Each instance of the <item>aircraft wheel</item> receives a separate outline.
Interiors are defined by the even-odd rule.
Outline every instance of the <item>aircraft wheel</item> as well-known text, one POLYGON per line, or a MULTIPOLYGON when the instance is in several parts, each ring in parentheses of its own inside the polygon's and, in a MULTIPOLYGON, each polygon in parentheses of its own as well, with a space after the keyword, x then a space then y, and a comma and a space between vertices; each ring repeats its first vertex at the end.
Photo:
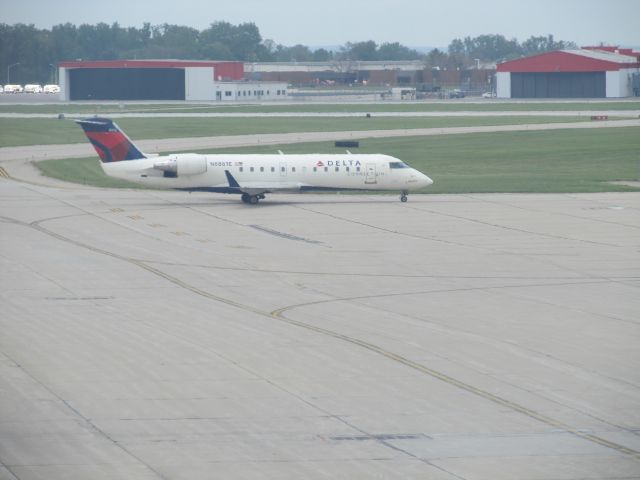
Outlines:
POLYGON ((250 200, 251 196, 249 194, 245 193, 243 193, 241 197, 241 200, 245 203, 250 203, 250 200))
POLYGON ((249 203, 254 205, 258 203, 259 201, 259 197, 255 195, 251 195, 249 199, 249 203))
POLYGON ((403 194, 400 197, 401 202, 406 203, 408 199, 407 195, 403 194))

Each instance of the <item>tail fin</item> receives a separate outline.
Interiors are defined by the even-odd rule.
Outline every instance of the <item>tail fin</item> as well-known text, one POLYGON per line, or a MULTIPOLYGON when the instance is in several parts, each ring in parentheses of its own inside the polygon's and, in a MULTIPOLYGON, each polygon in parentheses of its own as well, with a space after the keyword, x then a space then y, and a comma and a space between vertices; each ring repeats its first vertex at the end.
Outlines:
POLYGON ((94 147, 100 158, 103 163, 148 158, 132 142, 127 136, 111 119, 95 117, 88 119, 75 120, 83 129, 86 135, 94 147))

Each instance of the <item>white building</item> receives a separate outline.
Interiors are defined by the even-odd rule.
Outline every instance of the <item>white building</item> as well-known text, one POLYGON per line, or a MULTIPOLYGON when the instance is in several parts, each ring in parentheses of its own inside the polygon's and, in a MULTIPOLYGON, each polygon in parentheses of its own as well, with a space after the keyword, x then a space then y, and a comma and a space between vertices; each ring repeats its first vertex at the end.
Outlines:
POLYGON ((179 60, 114 60, 112 61, 84 61, 60 62, 59 67, 60 98, 64 101, 73 100, 91 101, 96 100, 138 100, 205 101, 209 102, 222 101, 246 102, 281 100, 287 98, 287 82, 248 82, 244 80, 244 62, 191 61, 179 60))
POLYGON ((288 93, 288 85, 284 82, 254 82, 243 81, 239 82, 214 82, 215 100, 225 102, 245 102, 286 100, 288 93))

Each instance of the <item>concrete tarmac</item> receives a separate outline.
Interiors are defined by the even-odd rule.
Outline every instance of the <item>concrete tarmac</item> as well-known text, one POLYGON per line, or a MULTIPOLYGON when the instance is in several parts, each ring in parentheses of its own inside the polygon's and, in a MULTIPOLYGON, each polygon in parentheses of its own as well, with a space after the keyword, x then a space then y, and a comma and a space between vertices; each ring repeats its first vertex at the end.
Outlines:
POLYGON ((44 186, 0 178, 0 299, 0 479, 402 479, 640 479, 640 261, 640 193, 549 195, 413 195, 405 205, 394 195, 273 195, 256 207, 242 204, 236 196, 44 186))

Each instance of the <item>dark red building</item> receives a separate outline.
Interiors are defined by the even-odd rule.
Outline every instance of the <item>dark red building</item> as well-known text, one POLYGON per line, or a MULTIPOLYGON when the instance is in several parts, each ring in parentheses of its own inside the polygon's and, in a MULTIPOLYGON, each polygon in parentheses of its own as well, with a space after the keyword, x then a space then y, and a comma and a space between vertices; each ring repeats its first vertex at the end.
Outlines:
POLYGON ((577 50, 560 50, 504 62, 497 65, 497 96, 504 98, 605 98, 628 97, 634 94, 634 83, 640 75, 640 52, 634 52, 630 49, 619 49, 615 47, 587 47, 577 50))

